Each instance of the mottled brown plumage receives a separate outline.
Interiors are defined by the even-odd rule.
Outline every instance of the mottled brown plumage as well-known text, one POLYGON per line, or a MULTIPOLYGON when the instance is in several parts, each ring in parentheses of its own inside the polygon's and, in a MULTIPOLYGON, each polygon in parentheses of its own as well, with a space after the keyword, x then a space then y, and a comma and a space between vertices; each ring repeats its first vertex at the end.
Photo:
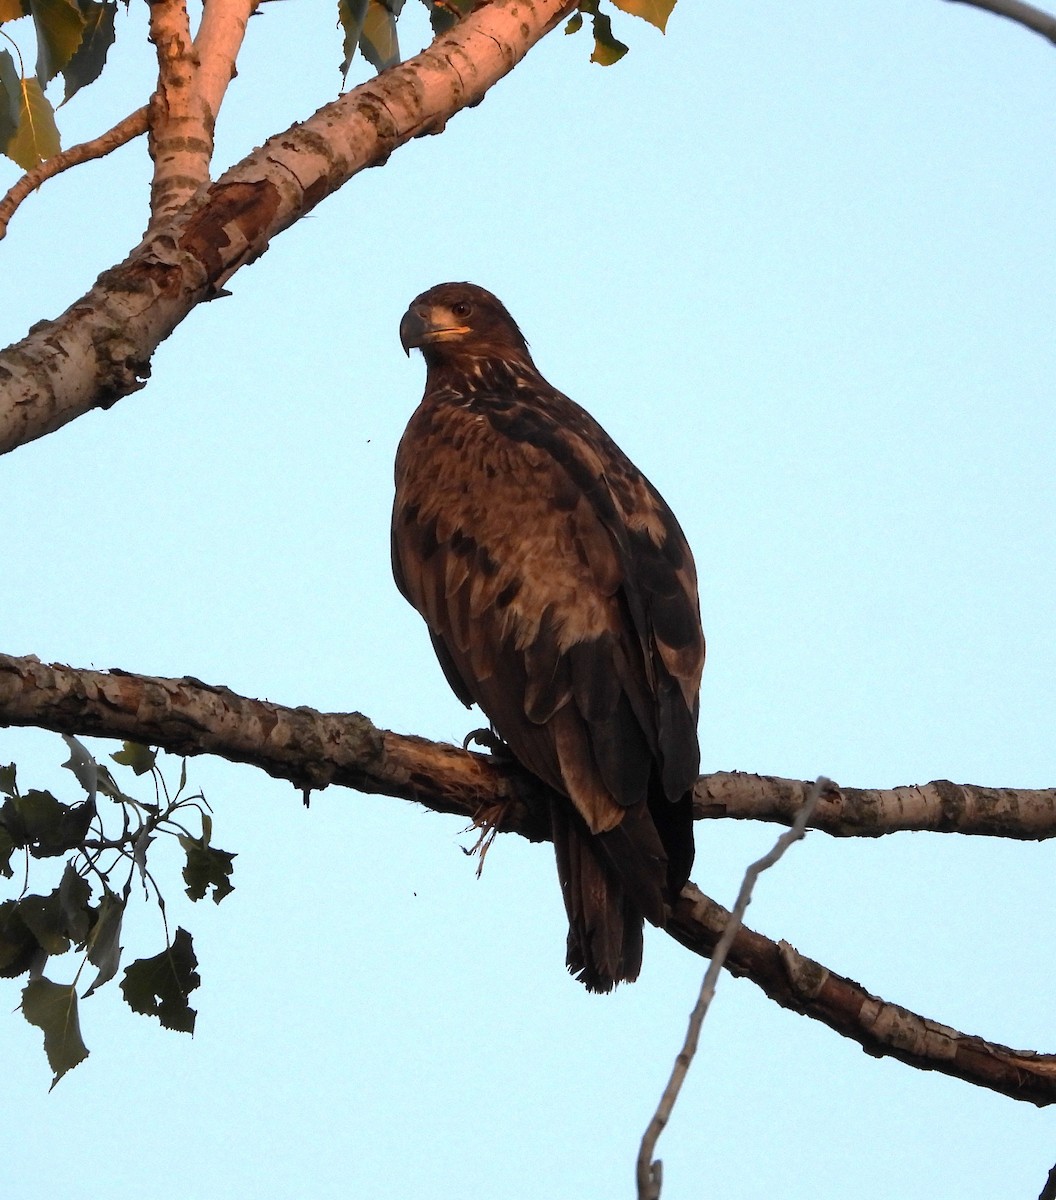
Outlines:
POLYGON ((551 819, 559 876, 569 921, 568 967, 590 990, 607 991, 618 981, 636 979, 641 963, 643 918, 662 926, 666 907, 688 879, 693 857, 691 789, 698 772, 697 697, 704 656, 693 559, 683 533, 663 499, 588 413, 548 384, 534 366, 521 332, 498 299, 476 285, 450 282, 418 296, 400 323, 402 344, 423 351, 428 370, 425 395, 407 427, 398 450, 392 532, 393 569, 398 588, 426 620, 440 664, 453 690, 467 706, 477 702, 520 763, 552 789, 551 819))

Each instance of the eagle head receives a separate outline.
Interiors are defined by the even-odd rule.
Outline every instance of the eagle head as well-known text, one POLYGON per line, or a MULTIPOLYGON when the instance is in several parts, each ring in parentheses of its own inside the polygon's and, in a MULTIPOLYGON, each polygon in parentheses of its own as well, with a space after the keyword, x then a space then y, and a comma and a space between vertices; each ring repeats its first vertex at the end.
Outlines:
POLYGON ((503 357, 528 356, 528 346, 516 323, 498 298, 483 288, 467 282, 439 284, 422 293, 412 302, 400 323, 400 340, 407 355, 414 348, 420 349, 428 363, 437 363, 454 358, 492 353, 503 357))

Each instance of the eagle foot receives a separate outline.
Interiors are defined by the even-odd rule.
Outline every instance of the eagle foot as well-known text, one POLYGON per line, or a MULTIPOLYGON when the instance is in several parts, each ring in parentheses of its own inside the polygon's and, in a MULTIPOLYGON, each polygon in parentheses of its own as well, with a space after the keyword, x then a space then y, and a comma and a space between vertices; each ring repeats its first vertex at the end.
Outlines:
POLYGON ((508 745, 499 738, 491 728, 479 728, 469 731, 463 741, 462 746, 463 750, 469 750, 472 743, 482 747, 495 757, 506 758, 513 757, 508 745))

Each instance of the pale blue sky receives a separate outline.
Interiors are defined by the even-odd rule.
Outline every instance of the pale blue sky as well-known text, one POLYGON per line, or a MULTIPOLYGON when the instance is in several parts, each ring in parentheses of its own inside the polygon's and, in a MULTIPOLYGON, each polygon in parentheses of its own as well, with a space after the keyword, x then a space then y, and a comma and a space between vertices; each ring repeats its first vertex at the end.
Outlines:
MULTIPOLYGON (((448 693, 422 625, 391 584, 387 532, 395 443, 422 390, 423 365, 401 355, 396 326, 411 297, 441 279, 470 279, 497 291, 522 325, 545 375, 600 419, 673 504, 697 553, 709 650, 700 717, 704 766, 879 786, 943 778, 994 785, 1053 786, 1056 712, 1054 415, 1056 364, 1056 50, 1037 37, 961 5, 939 3, 699 5, 681 0, 665 38, 627 17, 616 29, 633 50, 612 70, 588 65, 589 37, 551 37, 481 105, 352 182, 232 280, 232 297, 199 308, 158 352, 149 388, 3 460, 1 650, 76 664, 201 678, 286 703, 364 712, 382 726, 456 742, 479 721, 448 693)), ((564 920, 550 851, 503 837, 476 881, 458 821, 334 788, 303 809, 292 789, 249 770, 202 758, 190 770, 214 807, 216 842, 237 851, 235 893, 220 906, 183 904, 174 864, 170 919, 194 930, 202 978, 194 1040, 129 1013, 112 984, 82 1006, 90 1057, 51 1093, 38 1032, 10 1015, 2 1035, 7 1111, 0 1139, 10 1194, 30 1200, 91 1188, 118 1197, 481 1197, 568 1200, 632 1195, 636 1147, 680 1042, 705 964, 651 931, 641 981, 606 999, 587 995, 563 971, 564 920)), ((944 1078, 881 1060, 724 977, 689 1084, 661 1144, 666 1200, 831 1197, 919 1200, 1037 1196, 1056 1157, 1056 1116, 944 1078)), ((1052 847, 919 835, 840 843, 815 832, 762 881, 748 921, 886 998, 993 1041, 1054 1052, 1052 847)), ((1 249, 3 343, 62 309, 133 245, 144 224, 148 165, 144 142, 50 183, 19 212, 1 249)), ((330 6, 299 0, 256 17, 217 140, 226 163, 335 95, 339 46, 330 6)), ((147 97, 152 63, 138 5, 120 19, 112 75, 62 112, 68 143, 96 133, 147 97)), ((726 904, 773 827, 699 825, 696 882, 726 904)), ((19 760, 26 784, 66 786, 58 737, 0 730, 0 761, 19 760)), ((146 912, 124 937, 128 958, 159 949, 158 919, 146 912)), ((20 985, 3 982, 0 1007, 14 1009, 20 985)), ((423 19, 408 9, 407 49, 423 19)))

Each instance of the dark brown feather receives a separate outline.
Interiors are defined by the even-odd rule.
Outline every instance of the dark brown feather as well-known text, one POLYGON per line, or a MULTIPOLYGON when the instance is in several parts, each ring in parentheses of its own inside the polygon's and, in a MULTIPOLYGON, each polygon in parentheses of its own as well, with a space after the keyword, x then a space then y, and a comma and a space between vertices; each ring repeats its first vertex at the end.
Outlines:
POLYGON ((666 907, 688 879, 693 853, 690 792, 698 771, 697 696, 704 655, 692 556, 678 523, 658 493, 586 411, 547 384, 534 367, 522 335, 497 298, 471 284, 445 284, 414 300, 400 328, 404 346, 422 348, 428 368, 425 396, 408 425, 398 451, 392 541, 394 575, 401 591, 426 619, 438 658, 451 687, 465 704, 478 703, 519 761, 553 790, 552 822, 561 888, 570 921, 568 966, 591 990, 608 991, 616 982, 635 978, 641 965, 642 917, 663 925, 666 907))

